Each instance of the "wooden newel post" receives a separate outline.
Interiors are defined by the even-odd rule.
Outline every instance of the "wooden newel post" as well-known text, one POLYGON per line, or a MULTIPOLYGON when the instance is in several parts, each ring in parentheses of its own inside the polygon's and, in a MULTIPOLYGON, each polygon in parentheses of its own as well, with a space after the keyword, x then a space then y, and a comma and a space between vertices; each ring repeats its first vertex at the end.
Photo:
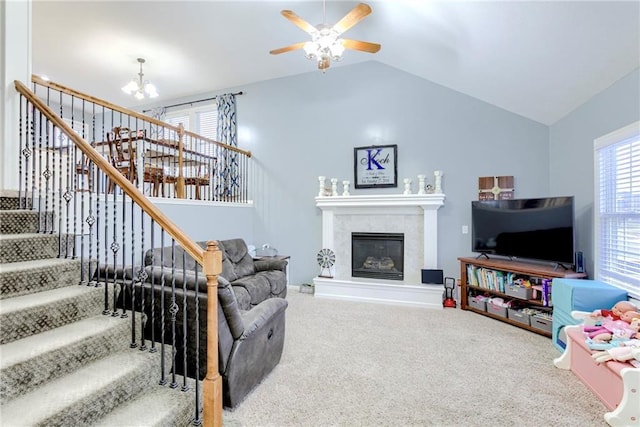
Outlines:
POLYGON ((178 126, 178 134, 179 138, 178 143, 178 174, 176 186, 176 196, 181 199, 185 198, 185 181, 183 169, 184 163, 183 151, 184 141, 184 127, 181 122, 178 126))
POLYGON ((216 241, 208 241, 206 250, 203 255, 203 269, 207 279, 207 349, 206 376, 203 383, 203 419, 205 427, 217 427, 223 425, 222 416, 223 412, 222 405, 222 380, 219 374, 218 357, 218 300, 217 296, 218 276, 222 269, 222 255, 216 241))

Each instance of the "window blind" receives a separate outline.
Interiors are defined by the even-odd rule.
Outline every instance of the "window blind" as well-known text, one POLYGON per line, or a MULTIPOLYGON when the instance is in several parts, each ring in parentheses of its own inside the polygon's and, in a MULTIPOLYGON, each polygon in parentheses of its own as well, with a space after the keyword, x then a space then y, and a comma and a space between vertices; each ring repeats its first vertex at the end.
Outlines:
POLYGON ((640 121, 596 140, 595 145, 595 246, 595 260, 596 278, 627 290, 633 297, 640 298, 640 121))

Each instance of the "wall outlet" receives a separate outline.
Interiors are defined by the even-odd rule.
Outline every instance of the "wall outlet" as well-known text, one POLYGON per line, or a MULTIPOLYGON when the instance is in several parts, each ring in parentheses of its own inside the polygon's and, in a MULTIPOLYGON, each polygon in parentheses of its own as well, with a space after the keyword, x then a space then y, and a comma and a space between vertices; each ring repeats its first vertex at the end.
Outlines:
POLYGON ((469 233, 469 229, 468 225, 463 225, 462 228, 462 234, 467 234, 469 233))

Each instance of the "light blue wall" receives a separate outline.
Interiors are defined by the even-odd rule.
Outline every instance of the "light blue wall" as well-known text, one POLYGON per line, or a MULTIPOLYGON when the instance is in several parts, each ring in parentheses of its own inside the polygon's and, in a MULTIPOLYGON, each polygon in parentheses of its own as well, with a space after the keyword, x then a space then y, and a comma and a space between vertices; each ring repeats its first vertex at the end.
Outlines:
POLYGON ((593 271, 594 160, 593 147, 595 139, 640 119, 640 70, 636 69, 550 127, 550 145, 549 156, 551 192, 561 194, 573 194, 576 199, 576 216, 577 220, 576 247, 584 253, 588 273, 593 271))
MULTIPOLYGON (((416 182, 416 175, 426 173, 433 184, 433 170, 444 171, 443 190, 447 198, 439 213, 438 261, 447 276, 460 277, 457 257, 470 255, 470 234, 462 235, 461 226, 470 224, 470 202, 477 198, 478 176, 515 175, 516 197, 545 196, 549 194, 548 127, 467 96, 377 62, 370 62, 329 69, 325 75, 317 71, 231 89, 245 91, 238 99, 239 146, 252 151, 256 169, 254 244, 270 243, 282 253, 291 255, 291 279, 294 284, 311 281, 319 272, 314 256, 321 247, 321 211, 315 207, 319 175, 353 181, 353 147, 375 144, 398 144, 398 180, 410 176, 416 182)), ((353 190, 351 194, 401 193, 403 188, 353 190)))

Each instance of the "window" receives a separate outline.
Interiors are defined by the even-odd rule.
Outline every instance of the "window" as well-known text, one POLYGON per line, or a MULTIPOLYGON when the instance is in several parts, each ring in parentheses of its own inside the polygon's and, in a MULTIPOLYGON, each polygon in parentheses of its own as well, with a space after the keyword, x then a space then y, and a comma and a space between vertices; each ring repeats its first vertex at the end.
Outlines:
POLYGON ((636 122, 626 127, 595 140, 595 278, 627 290, 635 298, 640 298, 640 122, 636 122))
POLYGON ((217 128, 218 121, 217 104, 213 104, 196 108, 191 108, 167 113, 165 122, 177 127, 181 122, 185 129, 207 138, 216 140, 217 128))

